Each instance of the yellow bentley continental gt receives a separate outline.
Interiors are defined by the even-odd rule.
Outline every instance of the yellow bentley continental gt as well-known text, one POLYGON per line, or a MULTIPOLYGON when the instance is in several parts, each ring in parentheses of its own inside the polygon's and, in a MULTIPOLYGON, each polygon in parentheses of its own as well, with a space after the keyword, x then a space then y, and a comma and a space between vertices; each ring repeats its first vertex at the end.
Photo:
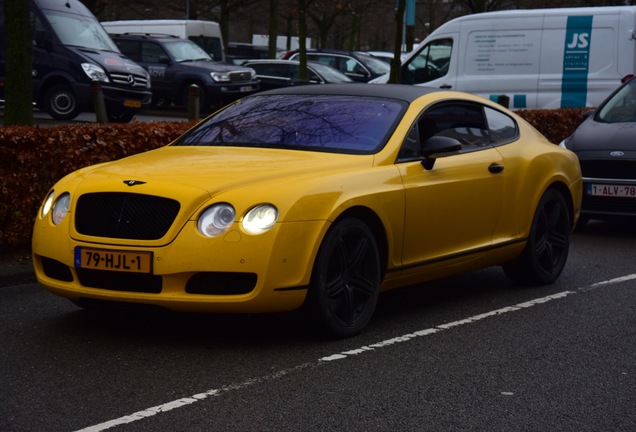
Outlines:
POLYGON ((491 101, 467 94, 400 85, 335 84, 286 88, 249 96, 213 114, 166 147, 82 169, 57 182, 44 201, 34 225, 32 249, 37 280, 50 291, 89 308, 103 301, 148 304, 175 310, 227 313, 281 312, 304 308, 302 314, 333 337, 347 337, 360 333, 369 322, 381 291, 490 266, 502 266, 507 276, 522 284, 550 284, 558 278, 567 260, 571 232, 580 212, 582 180, 578 161, 574 153, 551 143, 521 118, 491 101))

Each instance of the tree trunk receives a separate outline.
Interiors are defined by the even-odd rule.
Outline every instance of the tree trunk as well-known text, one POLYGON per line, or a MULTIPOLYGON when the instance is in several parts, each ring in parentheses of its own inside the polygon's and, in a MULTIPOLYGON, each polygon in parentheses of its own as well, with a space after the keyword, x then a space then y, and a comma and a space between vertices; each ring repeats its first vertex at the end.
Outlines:
POLYGON ((268 58, 276 58, 277 48, 277 39, 278 29, 277 24, 278 20, 277 11, 278 0, 270 0, 269 21, 269 25, 268 32, 269 36, 268 45, 268 58))
POLYGON ((5 42, 5 80, 5 97, 4 126, 17 125, 33 125, 32 97, 33 93, 31 52, 32 38, 29 16, 29 2, 24 0, 5 0, 3 14, 5 18, 11 17, 11 19, 5 19, 4 26, 5 42))
POLYGON ((391 62, 391 69, 389 83, 400 83, 401 57, 402 37, 404 16, 406 0, 398 0, 395 19, 395 31, 394 52, 394 56, 391 62))
POLYGON ((302 81, 308 81, 307 59, 306 46, 307 25, 306 22, 307 8, 308 0, 298 0, 298 24, 299 46, 299 59, 300 63, 299 68, 299 79, 302 81))

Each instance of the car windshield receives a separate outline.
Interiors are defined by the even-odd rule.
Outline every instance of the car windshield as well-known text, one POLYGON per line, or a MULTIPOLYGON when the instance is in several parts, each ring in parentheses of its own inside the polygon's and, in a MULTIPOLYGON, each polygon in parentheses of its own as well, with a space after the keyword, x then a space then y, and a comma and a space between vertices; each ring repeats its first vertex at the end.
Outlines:
POLYGON ((286 95, 257 95, 245 98, 223 110, 205 121, 176 141, 173 145, 188 146, 238 146, 302 150, 359 154, 372 154, 381 149, 392 132, 406 107, 404 102, 384 99, 335 95, 308 95, 288 94, 286 95))
POLYGON ((310 65, 327 83, 338 83, 353 82, 349 77, 342 73, 340 71, 326 65, 319 63, 315 62, 310 65))
POLYGON ((65 13, 49 10, 45 10, 46 17, 62 44, 105 51, 119 52, 118 48, 97 20, 91 17, 65 13))
POLYGON ((597 121, 610 123, 627 122, 636 122, 636 80, 632 80, 625 85, 615 94, 602 105, 596 118, 597 121))
POLYGON ((382 75, 386 74, 390 72, 390 65, 383 61, 374 57, 365 55, 360 57, 365 66, 371 70, 374 74, 378 75, 382 75))
POLYGON ((202 60, 211 61, 212 59, 204 50, 193 42, 188 40, 175 40, 177 41, 166 42, 165 47, 169 52, 176 62, 180 62, 196 60, 202 60))

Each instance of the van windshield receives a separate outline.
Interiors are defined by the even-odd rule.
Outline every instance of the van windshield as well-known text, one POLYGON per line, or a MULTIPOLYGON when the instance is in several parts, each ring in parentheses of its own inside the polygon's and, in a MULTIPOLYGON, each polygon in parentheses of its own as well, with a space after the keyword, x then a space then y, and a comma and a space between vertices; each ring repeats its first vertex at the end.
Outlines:
POLYGON ((120 51, 97 20, 92 17, 65 13, 49 10, 44 10, 47 20, 51 25, 55 33, 63 44, 73 46, 98 50, 105 51, 119 52, 120 51))

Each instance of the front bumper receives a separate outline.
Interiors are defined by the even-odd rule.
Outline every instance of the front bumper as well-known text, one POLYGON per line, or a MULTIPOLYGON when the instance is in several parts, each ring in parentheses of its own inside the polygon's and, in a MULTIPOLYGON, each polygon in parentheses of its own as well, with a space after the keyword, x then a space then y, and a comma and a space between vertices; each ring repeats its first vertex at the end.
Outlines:
MULTIPOLYGON (((150 89, 136 90, 114 86, 110 84, 100 84, 104 100, 105 105, 108 111, 116 110, 117 112, 124 111, 140 111, 150 106, 152 98, 152 93, 150 89)), ((85 111, 94 111, 94 90, 90 84, 82 83, 75 83, 72 87, 81 108, 85 111)))
POLYGON ((35 224, 32 247, 34 268, 38 281, 51 292, 72 300, 91 299, 157 305, 171 310, 230 313, 276 312, 294 310, 303 305, 311 275, 312 265, 316 250, 314 246, 326 228, 325 222, 281 223, 265 234, 257 236, 248 235, 235 228, 218 238, 210 239, 199 235, 194 222, 189 221, 174 241, 162 247, 140 247, 76 241, 68 236, 68 229, 61 226, 54 227, 41 219, 35 224), (152 253, 152 272, 144 274, 109 270, 95 270, 77 266, 75 251, 77 247, 120 252, 144 251, 152 253))
POLYGON ((583 197, 581 215, 591 218, 602 218, 616 216, 636 216, 636 180, 599 178, 583 177, 583 197))

